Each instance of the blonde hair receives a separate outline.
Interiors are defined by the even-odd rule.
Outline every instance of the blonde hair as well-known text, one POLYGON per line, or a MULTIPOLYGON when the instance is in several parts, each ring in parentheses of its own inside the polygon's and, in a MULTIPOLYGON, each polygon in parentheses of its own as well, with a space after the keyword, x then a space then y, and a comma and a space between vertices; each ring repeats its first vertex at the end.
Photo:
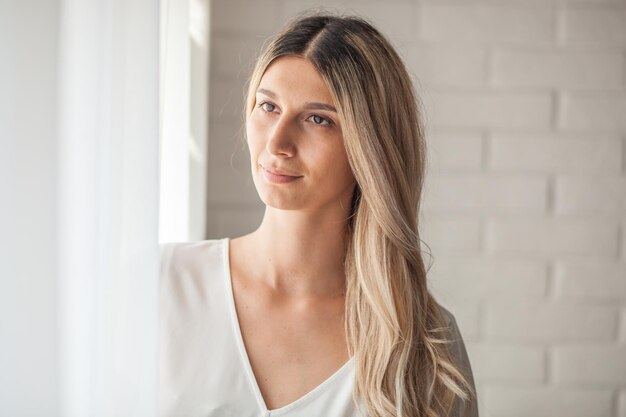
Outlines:
POLYGON ((357 183, 346 230, 348 234, 345 267, 347 284, 345 326, 348 349, 356 364, 356 380, 353 398, 358 408, 362 398, 370 417, 440 417, 449 416, 456 400, 470 401, 476 398, 473 388, 455 361, 448 345, 453 342, 440 306, 427 289, 427 274, 421 254, 418 220, 425 171, 426 153, 424 134, 416 95, 404 64, 388 40, 365 19, 357 16, 343 16, 322 11, 308 11, 294 18, 269 43, 260 55, 249 80, 244 115, 245 121, 254 109, 256 92, 266 68, 280 56, 295 55, 309 60, 324 79, 336 104, 348 159, 357 183))

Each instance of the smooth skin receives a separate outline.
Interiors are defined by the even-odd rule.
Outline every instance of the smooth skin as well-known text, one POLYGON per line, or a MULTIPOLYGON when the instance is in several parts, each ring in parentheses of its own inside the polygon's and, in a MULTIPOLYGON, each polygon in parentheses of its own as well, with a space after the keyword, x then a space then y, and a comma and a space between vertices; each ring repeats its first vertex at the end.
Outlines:
POLYGON ((345 233, 352 195, 356 183, 347 159, 338 114, 331 109, 336 106, 325 83, 315 68, 308 60, 293 55, 277 58, 266 70, 256 93, 256 103, 246 125, 253 179, 259 196, 266 205, 264 216, 259 228, 250 234, 230 240, 230 262, 236 309, 244 342, 256 380, 268 409, 277 409, 295 401, 322 383, 349 360, 344 331, 345 276, 342 255, 345 250, 345 233), (263 167, 279 169, 302 177, 287 184, 275 184, 264 178, 263 167))

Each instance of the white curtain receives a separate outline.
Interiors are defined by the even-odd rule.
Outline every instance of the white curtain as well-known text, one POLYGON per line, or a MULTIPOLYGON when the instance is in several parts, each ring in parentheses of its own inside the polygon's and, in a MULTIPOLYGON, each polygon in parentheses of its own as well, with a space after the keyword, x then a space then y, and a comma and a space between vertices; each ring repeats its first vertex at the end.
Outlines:
POLYGON ((23 0, 0 3, 0 234, 0 416, 85 417, 152 417, 156 415, 159 230, 161 241, 203 239, 206 159, 206 84, 208 77, 208 0, 23 0), (197 60, 190 78, 189 60, 197 60))
POLYGON ((60 11, 59 120, 59 216, 60 281, 59 290, 61 349, 61 415, 71 417, 96 416, 109 417, 154 416, 156 412, 157 315, 159 138, 158 119, 159 87, 159 2, 151 0, 63 0, 60 11))
POLYGON ((56 294, 58 280, 57 263, 57 157, 58 145, 56 132, 57 114, 57 91, 56 78, 58 15, 58 0, 43 1, 25 0, 21 1, 0 1, 0 358, 0 416, 58 416, 58 302, 56 294))

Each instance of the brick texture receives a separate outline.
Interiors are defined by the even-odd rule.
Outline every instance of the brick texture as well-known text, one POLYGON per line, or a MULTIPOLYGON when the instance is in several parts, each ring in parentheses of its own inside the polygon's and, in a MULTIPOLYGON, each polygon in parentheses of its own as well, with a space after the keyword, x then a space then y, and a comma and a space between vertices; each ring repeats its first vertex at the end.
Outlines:
POLYGON ((555 174, 581 174, 581 178, 587 178, 587 174, 606 174, 615 175, 618 181, 622 168, 622 142, 619 135, 580 134, 501 133, 497 132, 491 136, 489 158, 490 166, 494 172, 516 172, 530 174, 536 173, 555 174))
POLYGON ((472 363, 475 379, 488 386, 493 385, 521 385, 542 384, 545 378, 545 370, 546 356, 542 347, 499 344, 482 343, 467 344, 468 355, 472 357, 472 363))
POLYGON ((512 50, 497 50, 493 57, 493 80, 495 84, 503 86, 526 87, 543 87, 547 88, 560 87, 571 89, 593 89, 616 88, 621 87, 623 81, 624 57, 622 51, 617 49, 610 52, 599 52, 587 47, 586 50, 534 49, 512 50))
POLYGON ((567 43, 585 43, 605 46, 606 45, 626 45, 626 25, 623 24, 626 20, 626 6, 623 1, 603 6, 581 5, 572 6, 563 11, 563 17, 565 33, 565 39, 567 43))
POLYGON ((626 212, 626 177, 592 177, 588 176, 580 177, 568 176, 557 179, 556 190, 556 208, 559 213, 567 214, 608 215, 623 216, 626 212))
POLYGON ((547 296, 549 272, 547 265, 543 262, 522 260, 496 260, 471 256, 458 256, 437 257, 431 271, 432 287, 440 294, 445 294, 450 297, 458 297, 486 301, 499 298, 522 299, 541 299, 547 296))
POLYGON ((618 311, 610 306, 577 303, 533 301, 520 301, 516 302, 499 300, 490 303, 485 310, 485 330, 487 339, 497 341, 516 342, 520 344, 545 344, 549 343, 560 344, 602 342, 608 343, 617 339, 618 311))
POLYGON ((530 388, 524 387, 495 386, 487 388, 485 409, 489 410, 488 416, 511 417, 549 417, 553 416, 584 417, 592 416, 597 417, 613 417, 613 392, 608 389, 584 389, 544 387, 540 386, 530 388))
POLYGON ((521 7, 514 4, 505 5, 467 4, 440 4, 433 2, 424 2, 418 24, 418 34, 422 39, 437 41, 446 41, 452 43, 461 43, 470 41, 479 42, 504 42, 519 43, 552 41, 554 34, 554 20, 552 8, 539 5, 534 5, 521 7))
POLYGON ((626 385, 626 346, 578 346, 574 347, 555 347, 554 363, 556 383, 560 385, 599 386, 605 386, 609 387, 622 385, 626 385))
POLYGON ((613 222, 600 220, 588 221, 583 220, 579 217, 549 217, 544 218, 511 220, 495 220, 488 225, 487 235, 488 249, 495 254, 546 259, 562 257, 581 259, 599 258, 611 261, 618 257, 619 239, 619 226, 613 222))
POLYGON ((427 121, 436 126, 463 128, 486 128, 491 127, 517 129, 529 129, 546 128, 550 125, 552 118, 552 96, 547 93, 510 93, 491 93, 475 91, 468 92, 428 91, 423 95, 427 106, 427 121))
POLYGON ((471 253, 480 254, 482 242, 481 222, 474 218, 462 218, 459 216, 439 216, 424 216, 422 223, 422 231, 425 239, 430 247, 434 249, 438 252, 451 253, 471 253))
POLYGON ((442 174, 432 179, 425 192, 425 210, 440 212, 471 213, 489 212, 494 213, 542 213, 546 210, 547 181, 543 178, 535 178, 516 175, 510 175, 497 177, 481 174, 442 174))
POLYGON ((559 262, 555 268, 558 295, 565 300, 572 300, 589 301, 622 304, 626 303, 626 264, 621 262, 614 262, 586 261, 577 260, 568 262, 559 262))
POLYGON ((565 130, 601 131, 606 131, 623 133, 626 132, 626 93, 613 93, 609 94, 591 93, 578 93, 572 92, 563 94, 561 111, 559 115, 560 126, 565 130))
POLYGON ((440 132, 432 132, 427 136, 428 140, 428 159, 431 166, 430 170, 434 172, 442 170, 454 172, 480 171, 483 164, 483 155, 484 151, 483 146, 484 139, 480 133, 470 132, 438 131, 440 132))

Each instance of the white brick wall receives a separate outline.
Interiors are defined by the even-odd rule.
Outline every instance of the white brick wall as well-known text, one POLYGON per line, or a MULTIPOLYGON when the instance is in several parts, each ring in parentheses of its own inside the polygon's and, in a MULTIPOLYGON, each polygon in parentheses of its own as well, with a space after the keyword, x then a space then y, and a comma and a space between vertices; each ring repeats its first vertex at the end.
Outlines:
POLYGON ((540 49, 527 47, 523 49, 499 49, 494 51, 492 72, 494 85, 501 86, 532 87, 561 87, 571 89, 598 89, 615 87, 619 88, 623 81, 623 52, 618 49, 605 52, 599 52, 592 48, 584 50, 563 50, 559 48, 540 49))
POLYGON ((566 42, 574 44, 577 43, 587 43, 597 46, 622 46, 626 45, 626 25, 623 24, 626 20, 626 11, 622 2, 618 1, 606 1, 607 5, 600 6, 590 5, 573 5, 564 10, 562 18, 564 23, 564 38, 566 42))
POLYGON ((483 155, 483 135, 477 132, 460 131, 461 132, 440 132, 436 135, 431 133, 428 137, 428 143, 430 155, 429 162, 433 171, 440 169, 450 172, 468 170, 479 170, 482 164, 483 155))
POLYGON ((615 412, 614 401, 614 394, 611 389, 591 388, 567 388, 543 385, 526 386, 519 384, 515 386, 502 384, 501 386, 492 386, 485 389, 486 415, 502 417, 551 417, 556 416, 579 417, 613 417, 615 412))
POLYGON ((423 225, 424 233, 432 237, 427 243, 436 253, 466 253, 479 254, 482 246, 482 242, 481 223, 479 219, 475 218, 462 217, 457 215, 451 216, 440 216, 430 218, 423 225))
POLYGON ((556 191, 556 211, 563 214, 600 215, 614 216, 618 217, 626 212, 626 176, 620 177, 614 176, 608 177, 571 176, 563 177, 557 179, 555 193, 556 191))
POLYGON ((451 90, 425 91, 422 96, 426 105, 426 115, 427 121, 438 127, 473 128, 479 128, 486 129, 490 127, 518 129, 534 129, 549 128, 552 117, 553 97, 547 92, 514 92, 488 91, 471 89, 467 91, 461 91, 451 90))
POLYGON ((535 176, 526 177, 519 174, 494 176, 487 174, 447 174, 441 173, 437 175, 432 174, 426 187, 425 193, 424 210, 429 212, 446 213, 540 213, 545 210, 548 184, 546 179, 535 176))
POLYGON ((612 175, 619 180, 619 175, 622 170, 622 150, 623 143, 619 135, 603 135, 592 133, 587 135, 540 133, 512 133, 496 132, 491 136, 489 160, 491 171, 503 172, 557 174, 580 174, 584 177, 590 175, 612 175))
POLYGON ((534 42, 543 43, 551 41, 554 35, 554 12, 551 4, 543 5, 539 3, 521 6, 512 2, 508 4, 491 4, 487 2, 483 4, 469 4, 462 2, 424 2, 420 4, 419 20, 417 22, 419 37, 430 41, 444 41, 453 44, 462 44, 466 42, 489 43, 494 42, 498 43, 503 42, 519 43, 534 42))
POLYGON ((554 275, 556 282, 556 288, 559 298, 566 300, 598 302, 607 304, 614 303, 623 305, 626 299, 626 264, 619 262, 595 261, 572 261, 568 262, 558 262, 555 267, 554 275))
POLYGON ((564 385, 581 386, 586 385, 611 387, 617 385, 626 385, 626 363, 623 359, 626 354, 626 346, 613 346, 589 347, 581 346, 566 346, 554 348, 554 374, 556 382, 564 385))
POLYGON ((581 93, 573 92, 562 93, 559 117, 559 127, 568 130, 582 130, 601 131, 622 132, 626 131, 626 93, 618 90, 606 92, 581 93))
POLYGON ((521 344, 555 344, 583 342, 588 343, 610 342, 616 340, 617 332, 618 312, 614 307, 594 304, 581 304, 572 302, 532 301, 514 301, 506 299, 492 300, 485 310, 485 335, 487 339, 496 340, 502 342, 515 342, 521 344))
POLYGON ((453 86, 465 87, 472 86, 483 86, 486 82, 487 60, 487 52, 485 48, 467 46, 445 45, 431 46, 427 43, 407 47, 405 61, 418 80, 427 79, 430 85, 453 86))
POLYGON ((468 354, 471 358, 474 376, 477 381, 489 380, 496 384, 508 385, 535 386, 543 383, 545 379, 546 359, 543 347, 533 346, 475 343, 468 346, 468 354))
POLYGON ((209 204, 208 237, 238 236, 254 229, 262 219, 263 207, 250 177, 248 152, 240 145, 243 86, 254 58, 266 38, 295 13, 310 6, 323 6, 368 16, 391 40, 407 63, 423 104, 430 153, 422 216, 422 237, 434 259, 428 278, 433 292, 456 316, 470 355, 478 388, 480 416, 507 417, 626 417, 626 0, 532 0, 528 1, 454 0, 319 0, 214 0, 212 13, 209 204))

